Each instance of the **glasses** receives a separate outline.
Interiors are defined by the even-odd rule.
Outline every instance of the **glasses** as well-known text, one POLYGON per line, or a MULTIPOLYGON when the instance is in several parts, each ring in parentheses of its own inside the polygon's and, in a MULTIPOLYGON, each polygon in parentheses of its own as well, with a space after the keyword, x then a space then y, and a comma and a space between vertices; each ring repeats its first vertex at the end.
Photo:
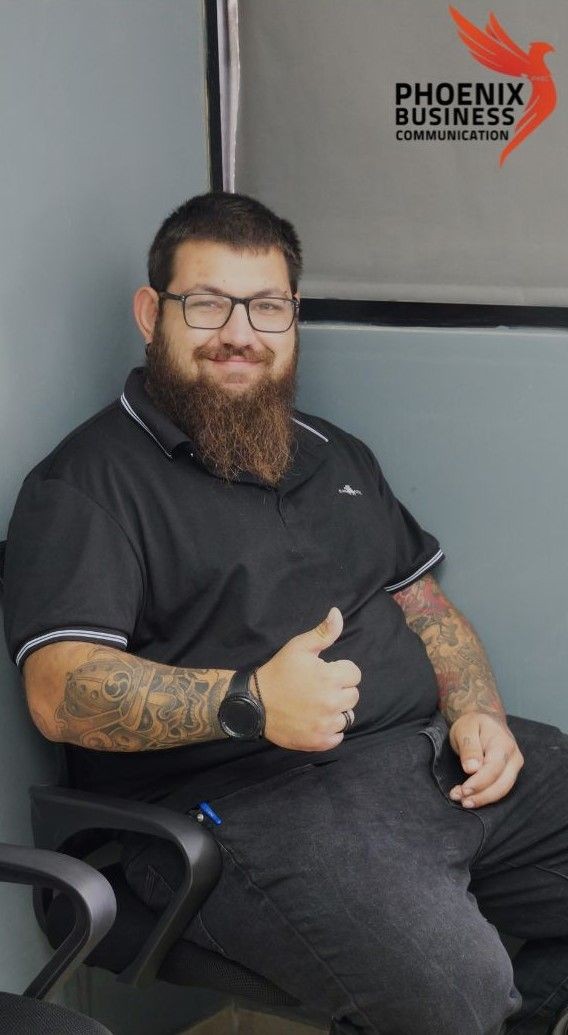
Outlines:
POLYGON ((223 295, 198 293, 177 294, 162 290, 158 297, 181 302, 186 326, 195 329, 220 329, 228 322, 236 305, 241 303, 245 308, 250 325, 256 332, 283 333, 291 327, 299 308, 299 300, 282 297, 273 297, 259 296, 244 298, 223 295))

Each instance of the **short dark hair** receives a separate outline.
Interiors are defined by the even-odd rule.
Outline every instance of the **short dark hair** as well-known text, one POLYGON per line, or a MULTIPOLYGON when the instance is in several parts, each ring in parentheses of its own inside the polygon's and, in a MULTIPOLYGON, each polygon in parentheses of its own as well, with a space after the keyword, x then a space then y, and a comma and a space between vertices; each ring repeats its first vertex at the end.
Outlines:
POLYGON ((274 247, 282 252, 286 261, 292 292, 296 292, 302 268, 301 244, 294 228, 291 223, 279 217, 260 202, 248 196, 226 192, 212 192, 190 198, 169 215, 156 234, 148 255, 148 272, 150 285, 157 291, 166 291, 172 277, 175 254, 178 247, 188 240, 212 241, 233 247, 265 250, 274 247))

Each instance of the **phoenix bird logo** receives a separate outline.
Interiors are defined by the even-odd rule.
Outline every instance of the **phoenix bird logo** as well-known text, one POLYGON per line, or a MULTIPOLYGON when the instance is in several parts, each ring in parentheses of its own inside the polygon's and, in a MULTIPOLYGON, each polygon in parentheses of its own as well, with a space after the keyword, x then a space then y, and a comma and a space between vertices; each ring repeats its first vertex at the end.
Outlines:
POLYGON ((458 35, 475 60, 494 71, 517 78, 525 78, 531 83, 532 91, 523 113, 516 123, 513 136, 501 153, 498 165, 503 165, 509 154, 551 114, 556 105, 557 96, 554 81, 545 63, 544 55, 555 50, 551 44, 540 41, 532 42, 527 52, 523 51, 508 35, 494 14, 490 13, 488 22, 484 30, 479 29, 451 5, 449 11, 458 29, 458 35))

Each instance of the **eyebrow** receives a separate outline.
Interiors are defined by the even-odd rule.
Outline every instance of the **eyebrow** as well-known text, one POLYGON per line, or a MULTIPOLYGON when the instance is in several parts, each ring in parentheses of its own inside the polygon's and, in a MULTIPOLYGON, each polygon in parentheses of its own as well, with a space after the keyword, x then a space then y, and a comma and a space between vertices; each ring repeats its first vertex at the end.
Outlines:
MULTIPOLYGON (((196 292, 210 294, 227 296, 226 292, 211 284, 197 283, 191 287, 188 291, 182 293, 186 294, 196 292)), ((276 287, 270 287, 266 289, 260 290, 247 297, 276 297, 289 298, 288 294, 280 288, 276 287)))

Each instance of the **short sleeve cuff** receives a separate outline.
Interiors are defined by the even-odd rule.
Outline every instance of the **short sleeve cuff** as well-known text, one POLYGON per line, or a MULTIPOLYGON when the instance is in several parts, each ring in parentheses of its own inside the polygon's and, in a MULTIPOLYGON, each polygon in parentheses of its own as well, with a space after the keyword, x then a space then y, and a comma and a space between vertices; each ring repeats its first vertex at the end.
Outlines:
POLYGON ((385 586, 385 591, 391 593, 397 592, 413 583, 423 576, 427 572, 439 563, 444 557, 444 552, 439 548, 436 553, 419 567, 407 576, 399 581, 385 586))
POLYGON ((49 631, 28 640, 20 647, 14 658, 15 663, 20 669, 28 656, 35 651, 48 644, 64 641, 80 641, 100 643, 117 649, 126 650, 128 643, 128 637, 120 632, 98 629, 69 627, 49 631))

